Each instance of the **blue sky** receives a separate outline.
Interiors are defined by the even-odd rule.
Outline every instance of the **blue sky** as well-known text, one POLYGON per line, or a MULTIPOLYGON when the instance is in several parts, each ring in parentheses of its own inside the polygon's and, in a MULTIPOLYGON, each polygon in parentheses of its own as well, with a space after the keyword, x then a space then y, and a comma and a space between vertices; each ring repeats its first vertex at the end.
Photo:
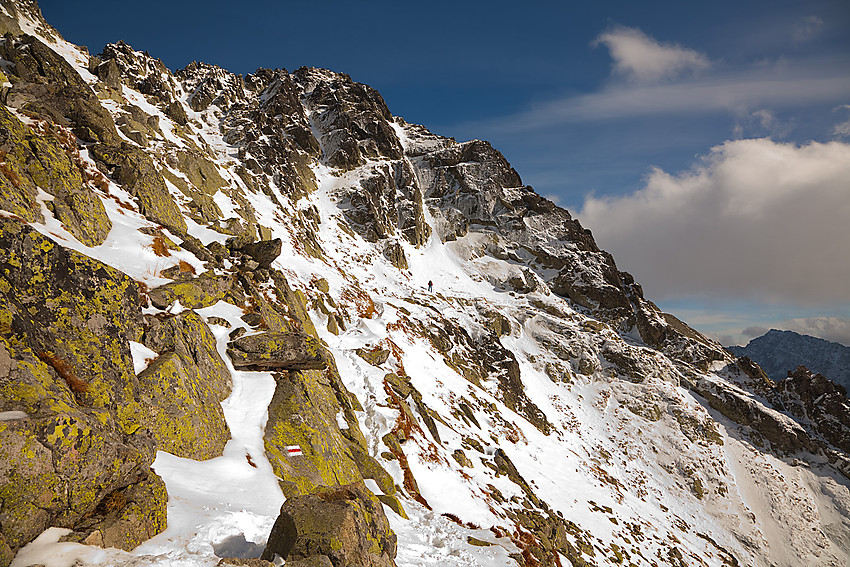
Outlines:
POLYGON ((577 215, 625 270, 633 272, 653 301, 727 343, 744 342, 763 327, 787 328, 850 344, 850 61, 850 2, 838 1, 592 2, 514 2, 488 1, 410 3, 385 1, 267 2, 86 2, 85 7, 63 0, 41 0, 44 16, 68 39, 97 53, 105 43, 121 39, 162 59, 172 70, 198 59, 243 74, 261 67, 319 66, 343 72, 380 90, 392 112, 442 135, 490 140, 512 163, 525 182, 577 215))

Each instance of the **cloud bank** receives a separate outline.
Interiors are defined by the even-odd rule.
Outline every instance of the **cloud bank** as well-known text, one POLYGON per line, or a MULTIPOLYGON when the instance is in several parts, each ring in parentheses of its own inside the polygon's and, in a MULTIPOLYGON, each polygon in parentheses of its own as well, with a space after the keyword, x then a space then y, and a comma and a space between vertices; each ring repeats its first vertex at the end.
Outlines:
POLYGON ((633 272, 651 297, 662 300, 696 297, 814 305, 850 301, 850 144, 840 142, 810 143, 802 146, 780 143, 765 138, 728 141, 714 148, 695 168, 680 175, 671 175, 659 169, 652 170, 643 189, 624 197, 587 198, 578 216, 584 225, 592 229, 599 245, 612 252, 622 268, 633 272))
POLYGON ((663 44, 648 36, 638 29, 621 26, 617 26, 604 32, 597 37, 593 45, 603 44, 607 47, 614 62, 614 73, 632 80, 642 82, 654 81, 674 77, 688 71, 697 71, 709 68, 712 64, 707 57, 694 50, 682 47, 676 44, 663 44))
POLYGON ((837 342, 846 346, 850 346, 850 319, 839 317, 809 317, 803 318, 792 319, 785 321, 784 328, 798 333, 818 337, 833 342, 837 342))

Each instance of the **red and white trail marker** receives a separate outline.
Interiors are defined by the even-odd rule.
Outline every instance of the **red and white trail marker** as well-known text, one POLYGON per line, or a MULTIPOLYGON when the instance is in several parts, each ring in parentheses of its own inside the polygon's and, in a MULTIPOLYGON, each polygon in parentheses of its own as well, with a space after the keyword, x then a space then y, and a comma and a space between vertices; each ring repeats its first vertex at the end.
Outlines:
POLYGON ((286 446, 286 449, 288 456, 292 457, 293 456, 303 456, 303 453, 300 446, 298 445, 294 445, 290 446, 286 446))

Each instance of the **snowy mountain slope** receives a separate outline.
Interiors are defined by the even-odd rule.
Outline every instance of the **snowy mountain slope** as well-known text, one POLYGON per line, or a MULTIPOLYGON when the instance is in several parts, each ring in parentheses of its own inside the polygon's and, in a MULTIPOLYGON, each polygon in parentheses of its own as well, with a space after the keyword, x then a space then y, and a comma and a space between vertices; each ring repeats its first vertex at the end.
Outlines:
MULTIPOLYGON (((215 565, 221 557, 259 557, 284 499, 361 478, 381 499, 398 543, 396 565, 846 565, 850 546, 850 494, 845 455, 805 422, 769 407, 753 374, 710 341, 658 310, 570 215, 534 193, 487 142, 456 143, 392 116, 378 92, 341 74, 313 69, 261 71, 244 78, 201 63, 172 74, 158 61, 123 44, 110 46, 94 61, 47 30, 34 5, 4 2, 4 12, 72 67, 108 114, 72 114, 65 103, 45 104, 32 96, 39 74, 23 75, 25 55, 42 49, 29 38, 4 40, 4 70, 12 79, 2 102, 38 137, 73 131, 76 168, 90 172, 83 184, 102 206, 110 227, 101 238, 61 211, 62 190, 39 185, 33 195, 6 183, 3 208, 52 241, 120 270, 148 290, 144 330, 128 343, 137 377, 169 353, 152 350, 151 329, 191 308, 206 322, 233 387, 222 406, 229 436, 221 456, 200 462, 160 450, 149 467, 164 480, 168 495, 168 528, 130 551, 57 541, 80 525, 52 517, 34 544, 21 541, 11 565, 215 565), (240 326, 248 336, 287 331, 317 337, 328 354, 329 370, 236 370, 228 351, 240 326), (280 250, 267 268, 249 242, 281 240, 280 250), (203 279, 190 294, 174 285, 203 279), (279 455, 296 443, 304 458, 279 455), (40 216, 25 212, 28 197, 40 207, 40 216)), ((2 424, 42 419, 17 399, 3 395, 2 424)), ((4 503, 0 516, 4 530, 16 511, 4 503)))

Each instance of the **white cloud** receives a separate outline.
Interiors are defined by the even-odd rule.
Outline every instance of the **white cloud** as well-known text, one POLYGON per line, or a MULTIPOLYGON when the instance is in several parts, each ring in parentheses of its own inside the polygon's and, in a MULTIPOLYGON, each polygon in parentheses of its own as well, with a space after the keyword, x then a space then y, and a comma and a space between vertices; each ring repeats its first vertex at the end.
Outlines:
MULTIPOLYGON (((846 120, 846 121, 836 124, 833 129, 833 135, 844 138, 850 137, 850 120, 846 120)), ((845 110, 850 110, 850 105, 842 105, 834 109, 834 111, 845 110)))
POLYGON ((547 128, 566 123, 577 123, 645 116, 702 115, 725 112, 738 116, 746 116, 763 109, 795 108, 818 103, 829 103, 845 100, 850 89, 850 74, 836 72, 835 61, 802 61, 794 64, 746 69, 742 71, 717 73, 709 77, 673 83, 613 85, 597 92, 552 100, 538 104, 527 111, 476 126, 477 130, 520 131, 547 128))
POLYGON ((850 144, 835 142, 803 145, 781 144, 765 138, 729 141, 712 149, 697 167, 676 177, 658 169, 651 171, 644 188, 628 196, 603 198, 588 197, 579 216, 583 224, 592 229, 600 246, 612 252, 622 268, 633 272, 651 298, 716 297, 809 305, 850 301, 850 160, 850 144))
POLYGON ((615 73, 633 80, 643 82, 671 78, 686 72, 704 70, 712 65, 706 56, 694 50, 685 48, 675 44, 663 44, 648 36, 638 29, 619 26, 605 31, 594 40, 593 45, 603 44, 607 47, 614 61, 614 69, 615 73))
POLYGON ((812 15, 804 18, 794 26, 793 35, 794 42, 799 43, 807 42, 818 34, 824 26, 824 20, 817 16, 812 15))
POLYGON ((838 317, 810 317, 793 319, 784 321, 784 327, 789 330, 799 333, 817 337, 842 344, 846 346, 850 346, 850 319, 838 317))

